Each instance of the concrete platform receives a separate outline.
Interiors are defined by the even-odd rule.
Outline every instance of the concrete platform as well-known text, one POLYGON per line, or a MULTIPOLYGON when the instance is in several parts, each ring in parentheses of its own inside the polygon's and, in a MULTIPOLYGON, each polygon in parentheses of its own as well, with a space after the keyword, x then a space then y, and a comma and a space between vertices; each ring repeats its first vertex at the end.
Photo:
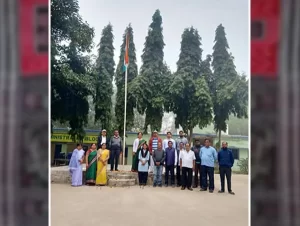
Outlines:
POLYGON ((143 189, 137 186, 121 188, 107 187, 91 187, 85 186, 74 188, 67 184, 51 184, 51 225, 60 226, 80 226, 84 225, 93 226, 112 226, 116 225, 129 226, 160 226, 158 225, 169 226, 198 225, 207 226, 248 226, 248 176, 244 175, 233 175, 232 180, 233 186, 234 196, 227 193, 221 194, 217 193, 220 183, 219 178, 216 174, 215 182, 217 191, 213 193, 201 192, 197 189, 190 191, 177 188, 155 188, 148 186, 143 189))
MULTIPOLYGON (((107 171, 108 179, 108 186, 122 187, 127 186, 132 186, 138 184, 138 173, 134 172, 131 172, 131 165, 122 165, 118 167, 120 171, 116 172, 107 171)), ((64 184, 71 184, 71 179, 69 171, 68 166, 60 166, 58 167, 52 167, 51 170, 51 183, 64 184)), ((153 173, 149 173, 147 182, 148 186, 153 184, 153 173)), ((84 163, 83 168, 83 184, 85 184, 85 174, 86 168, 84 163)), ((163 175, 162 180, 163 184, 165 180, 165 179, 164 175, 163 175)), ((110 166, 108 165, 107 169, 110 169, 110 166)), ((171 180, 169 177, 169 184, 171 180)), ((165 168, 162 173, 165 174, 164 173, 165 168)), ((176 175, 176 171, 175 169, 175 173, 176 175)))

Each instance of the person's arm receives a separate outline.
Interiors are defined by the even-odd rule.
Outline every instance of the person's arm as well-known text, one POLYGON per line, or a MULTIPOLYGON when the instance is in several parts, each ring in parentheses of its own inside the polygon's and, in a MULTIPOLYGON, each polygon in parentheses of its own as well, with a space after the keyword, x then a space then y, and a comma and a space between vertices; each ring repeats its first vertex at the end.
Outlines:
POLYGON ((164 150, 162 150, 163 152, 163 156, 161 160, 161 165, 163 165, 165 161, 166 154, 164 150))
MULTIPOLYGON (((154 165, 156 165, 156 151, 154 150, 152 154, 152 158, 153 158, 154 165)), ((149 152, 150 152, 150 151, 149 150, 149 152)))
POLYGON ((149 161, 150 157, 150 152, 147 153, 147 154, 145 163, 149 161))
POLYGON ((218 154, 218 163, 220 163, 220 155, 221 151, 219 151, 218 154))
POLYGON ((124 144, 123 143, 121 136, 120 139, 120 150, 121 148, 120 152, 122 155, 123 149, 123 145, 126 145, 124 144))
POLYGON ((230 151, 230 155, 232 166, 230 167, 233 167, 234 163, 234 157, 232 151, 230 151))
POLYGON ((85 163, 86 161, 86 167, 88 167, 88 158, 90 150, 88 150, 86 154, 85 161, 86 159, 85 163))
POLYGON ((110 151, 108 151, 108 156, 105 160, 106 163, 109 159, 110 157, 110 151))
POLYGON ((137 151, 139 140, 137 139, 136 138, 133 144, 133 156, 137 151))
POLYGON ((151 155, 152 152, 152 138, 150 138, 149 141, 149 149, 151 155))
POLYGON ((218 157, 217 155, 218 155, 216 150, 217 149, 213 148, 213 152, 214 160, 216 161, 218 157))
POLYGON ((177 164, 177 160, 178 162, 177 155, 177 150, 175 149, 174 148, 175 152, 175 161, 174 165, 176 168, 177 164))
POLYGON ((138 158, 141 163, 142 161, 141 159, 142 155, 141 157, 142 149, 139 153, 139 154, 138 158))
POLYGON ((195 169, 195 162, 196 158, 194 154, 193 159, 193 172, 195 169))
POLYGON ((112 143, 112 139, 110 139, 109 142, 109 149, 111 147, 112 143))

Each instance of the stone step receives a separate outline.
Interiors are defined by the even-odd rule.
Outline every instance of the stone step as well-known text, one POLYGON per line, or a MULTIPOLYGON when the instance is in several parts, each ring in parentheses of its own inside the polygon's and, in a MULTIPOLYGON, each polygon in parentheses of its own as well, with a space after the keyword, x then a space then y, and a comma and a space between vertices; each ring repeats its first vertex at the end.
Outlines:
POLYGON ((135 179, 136 177, 136 175, 130 173, 124 174, 108 173, 108 178, 115 179, 135 179))
POLYGON ((113 187, 121 187, 132 186, 136 185, 136 179, 109 179, 108 182, 108 186, 113 187))

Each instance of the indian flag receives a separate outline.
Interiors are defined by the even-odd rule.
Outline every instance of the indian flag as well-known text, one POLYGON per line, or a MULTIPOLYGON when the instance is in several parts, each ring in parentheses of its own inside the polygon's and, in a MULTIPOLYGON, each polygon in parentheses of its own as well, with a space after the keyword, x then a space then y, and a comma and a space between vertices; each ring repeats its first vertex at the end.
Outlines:
POLYGON ((124 58, 124 68, 123 66, 124 71, 126 71, 128 67, 129 63, 129 35, 127 32, 126 37, 125 51, 124 58))

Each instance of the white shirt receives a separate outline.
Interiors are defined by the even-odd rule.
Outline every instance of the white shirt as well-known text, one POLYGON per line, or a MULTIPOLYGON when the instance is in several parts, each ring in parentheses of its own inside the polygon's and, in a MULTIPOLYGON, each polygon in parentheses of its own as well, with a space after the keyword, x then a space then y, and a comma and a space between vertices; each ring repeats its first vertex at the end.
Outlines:
POLYGON ((180 159, 182 160, 182 167, 193 168, 193 161, 196 159, 195 156, 194 152, 190 150, 191 151, 182 150, 184 151, 180 151, 179 158, 180 159))
POLYGON ((164 150, 168 147, 168 143, 170 140, 173 144, 172 146, 176 151, 176 145, 175 140, 171 138, 169 139, 168 140, 167 138, 163 140, 163 144, 162 145, 164 150))
POLYGON ((106 143, 106 135, 105 137, 103 136, 102 136, 101 145, 104 143, 106 143))
POLYGON ((140 139, 138 138, 137 137, 134 141, 133 146, 133 153, 136 153, 137 151, 137 150, 139 143, 140 139))

